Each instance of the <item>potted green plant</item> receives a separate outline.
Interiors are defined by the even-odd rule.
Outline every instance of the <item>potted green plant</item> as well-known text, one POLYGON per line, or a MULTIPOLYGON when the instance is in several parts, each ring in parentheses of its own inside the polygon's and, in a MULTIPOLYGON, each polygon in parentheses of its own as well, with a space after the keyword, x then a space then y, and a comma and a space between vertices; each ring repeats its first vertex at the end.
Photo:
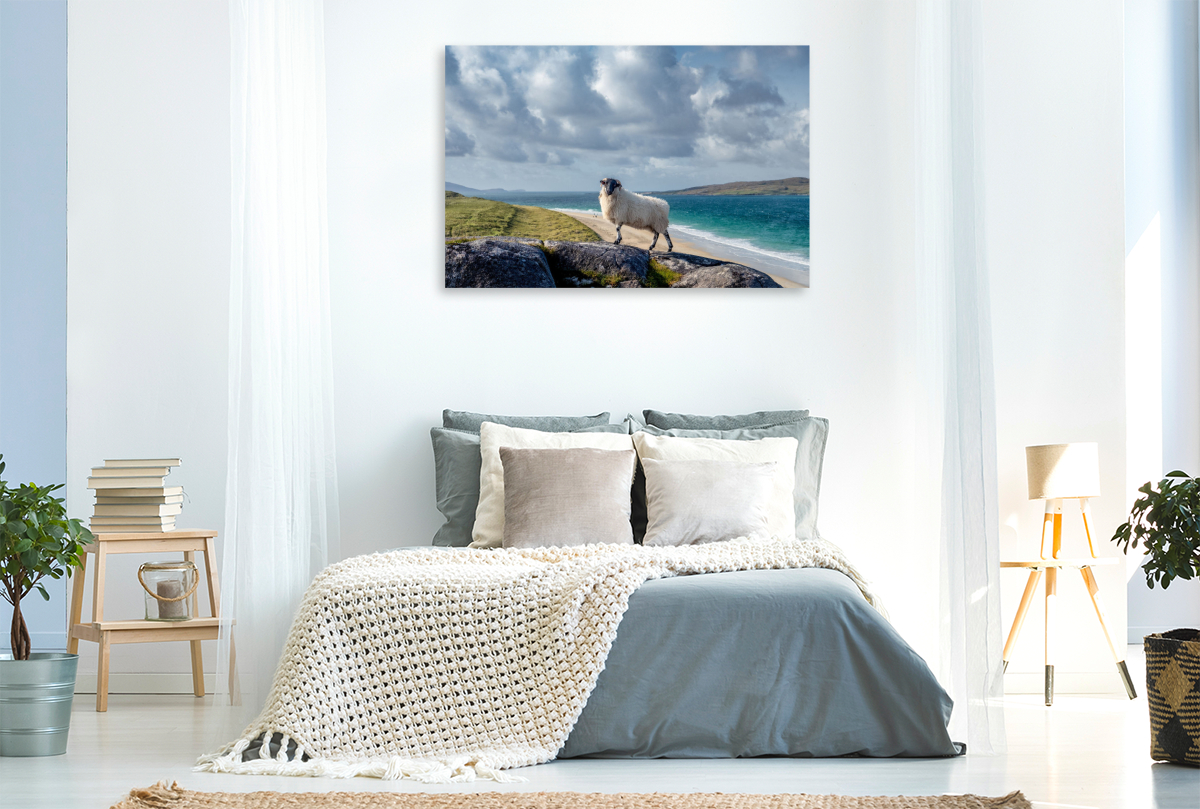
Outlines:
MULTIPOLYGON (((11 487, 0 477, 0 595, 13 606, 10 640, 12 655, 0 655, 0 756, 58 755, 65 752, 78 656, 64 653, 32 653, 28 628, 21 610, 21 600, 35 590, 46 600, 50 600, 42 579, 57 579, 80 565, 85 545, 93 541, 92 533, 76 519, 67 519, 63 500, 53 495, 63 484, 40 486, 32 483, 11 487)), ((0 454, 0 475, 6 467, 0 454)))
MULTIPOLYGON (((1200 480, 1180 471, 1172 471, 1155 486, 1149 481, 1137 490, 1144 496, 1135 501, 1128 520, 1118 528, 1113 537, 1125 553, 1141 545, 1146 555, 1144 564, 1147 586, 1153 588, 1156 583, 1165 589, 1176 579, 1190 580, 1200 578, 1200 480)), ((1200 629, 1183 628, 1144 637, 1147 677, 1147 696, 1151 721, 1151 755, 1153 759, 1200 766, 1200 629)))

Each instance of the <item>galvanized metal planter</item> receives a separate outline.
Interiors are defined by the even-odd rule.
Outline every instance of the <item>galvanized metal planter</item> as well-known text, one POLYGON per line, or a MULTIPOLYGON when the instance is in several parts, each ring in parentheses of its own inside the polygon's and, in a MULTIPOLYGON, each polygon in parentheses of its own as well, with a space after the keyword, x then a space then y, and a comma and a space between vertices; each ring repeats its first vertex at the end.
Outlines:
POLYGON ((0 655, 0 756, 48 756, 65 754, 79 655, 63 653, 32 653, 28 661, 15 661, 10 654, 0 655))

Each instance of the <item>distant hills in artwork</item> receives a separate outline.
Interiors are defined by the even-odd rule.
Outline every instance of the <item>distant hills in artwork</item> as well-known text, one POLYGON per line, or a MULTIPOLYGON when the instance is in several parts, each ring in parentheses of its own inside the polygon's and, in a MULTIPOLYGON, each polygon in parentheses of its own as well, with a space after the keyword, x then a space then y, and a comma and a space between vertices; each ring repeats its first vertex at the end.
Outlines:
POLYGON ((447 181, 444 189, 466 195, 482 193, 524 193, 524 189, 517 189, 509 190, 501 188, 481 189, 476 189, 447 181))
POLYGON ((693 187, 678 190, 653 192, 657 194, 686 195, 768 195, 807 196, 809 192, 809 177, 793 177, 778 180, 756 181, 745 181, 693 187))
MULTIPOLYGON (((692 187, 676 190, 651 192, 652 194, 689 195, 705 196, 722 195, 807 196, 809 192, 809 177, 793 177, 776 180, 754 181, 742 181, 692 187)), ((445 190, 469 196, 478 194, 525 193, 524 189, 507 189, 501 188, 477 189, 446 181, 445 190)))

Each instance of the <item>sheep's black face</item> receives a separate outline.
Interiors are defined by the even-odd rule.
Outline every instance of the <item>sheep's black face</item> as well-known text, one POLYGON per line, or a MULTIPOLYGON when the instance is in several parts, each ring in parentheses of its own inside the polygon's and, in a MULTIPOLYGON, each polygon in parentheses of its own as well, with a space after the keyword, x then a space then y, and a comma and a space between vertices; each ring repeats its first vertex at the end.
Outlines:
POLYGON ((621 181, 609 178, 605 178, 601 180, 602 191, 606 194, 611 196, 615 191, 616 188, 622 187, 621 181))

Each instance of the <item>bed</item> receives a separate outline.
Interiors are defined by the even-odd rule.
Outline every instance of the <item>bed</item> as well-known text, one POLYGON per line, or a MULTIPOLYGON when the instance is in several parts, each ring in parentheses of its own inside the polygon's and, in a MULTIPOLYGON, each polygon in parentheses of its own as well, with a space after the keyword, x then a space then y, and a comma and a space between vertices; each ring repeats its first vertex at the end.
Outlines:
POLYGON ((609 413, 571 419, 520 419, 446 411, 443 428, 433 430, 438 506, 447 520, 433 544, 470 547, 416 549, 345 560, 316 577, 292 629, 268 704, 239 740, 201 759, 201 769, 224 772, 460 780, 482 777, 512 780, 501 771, 560 758, 698 758, 772 756, 945 757, 965 752, 946 732, 953 704, 930 670, 874 605, 868 586, 841 551, 816 534, 816 508, 828 422, 798 410, 711 419, 652 411, 661 425, 608 424, 609 413))

